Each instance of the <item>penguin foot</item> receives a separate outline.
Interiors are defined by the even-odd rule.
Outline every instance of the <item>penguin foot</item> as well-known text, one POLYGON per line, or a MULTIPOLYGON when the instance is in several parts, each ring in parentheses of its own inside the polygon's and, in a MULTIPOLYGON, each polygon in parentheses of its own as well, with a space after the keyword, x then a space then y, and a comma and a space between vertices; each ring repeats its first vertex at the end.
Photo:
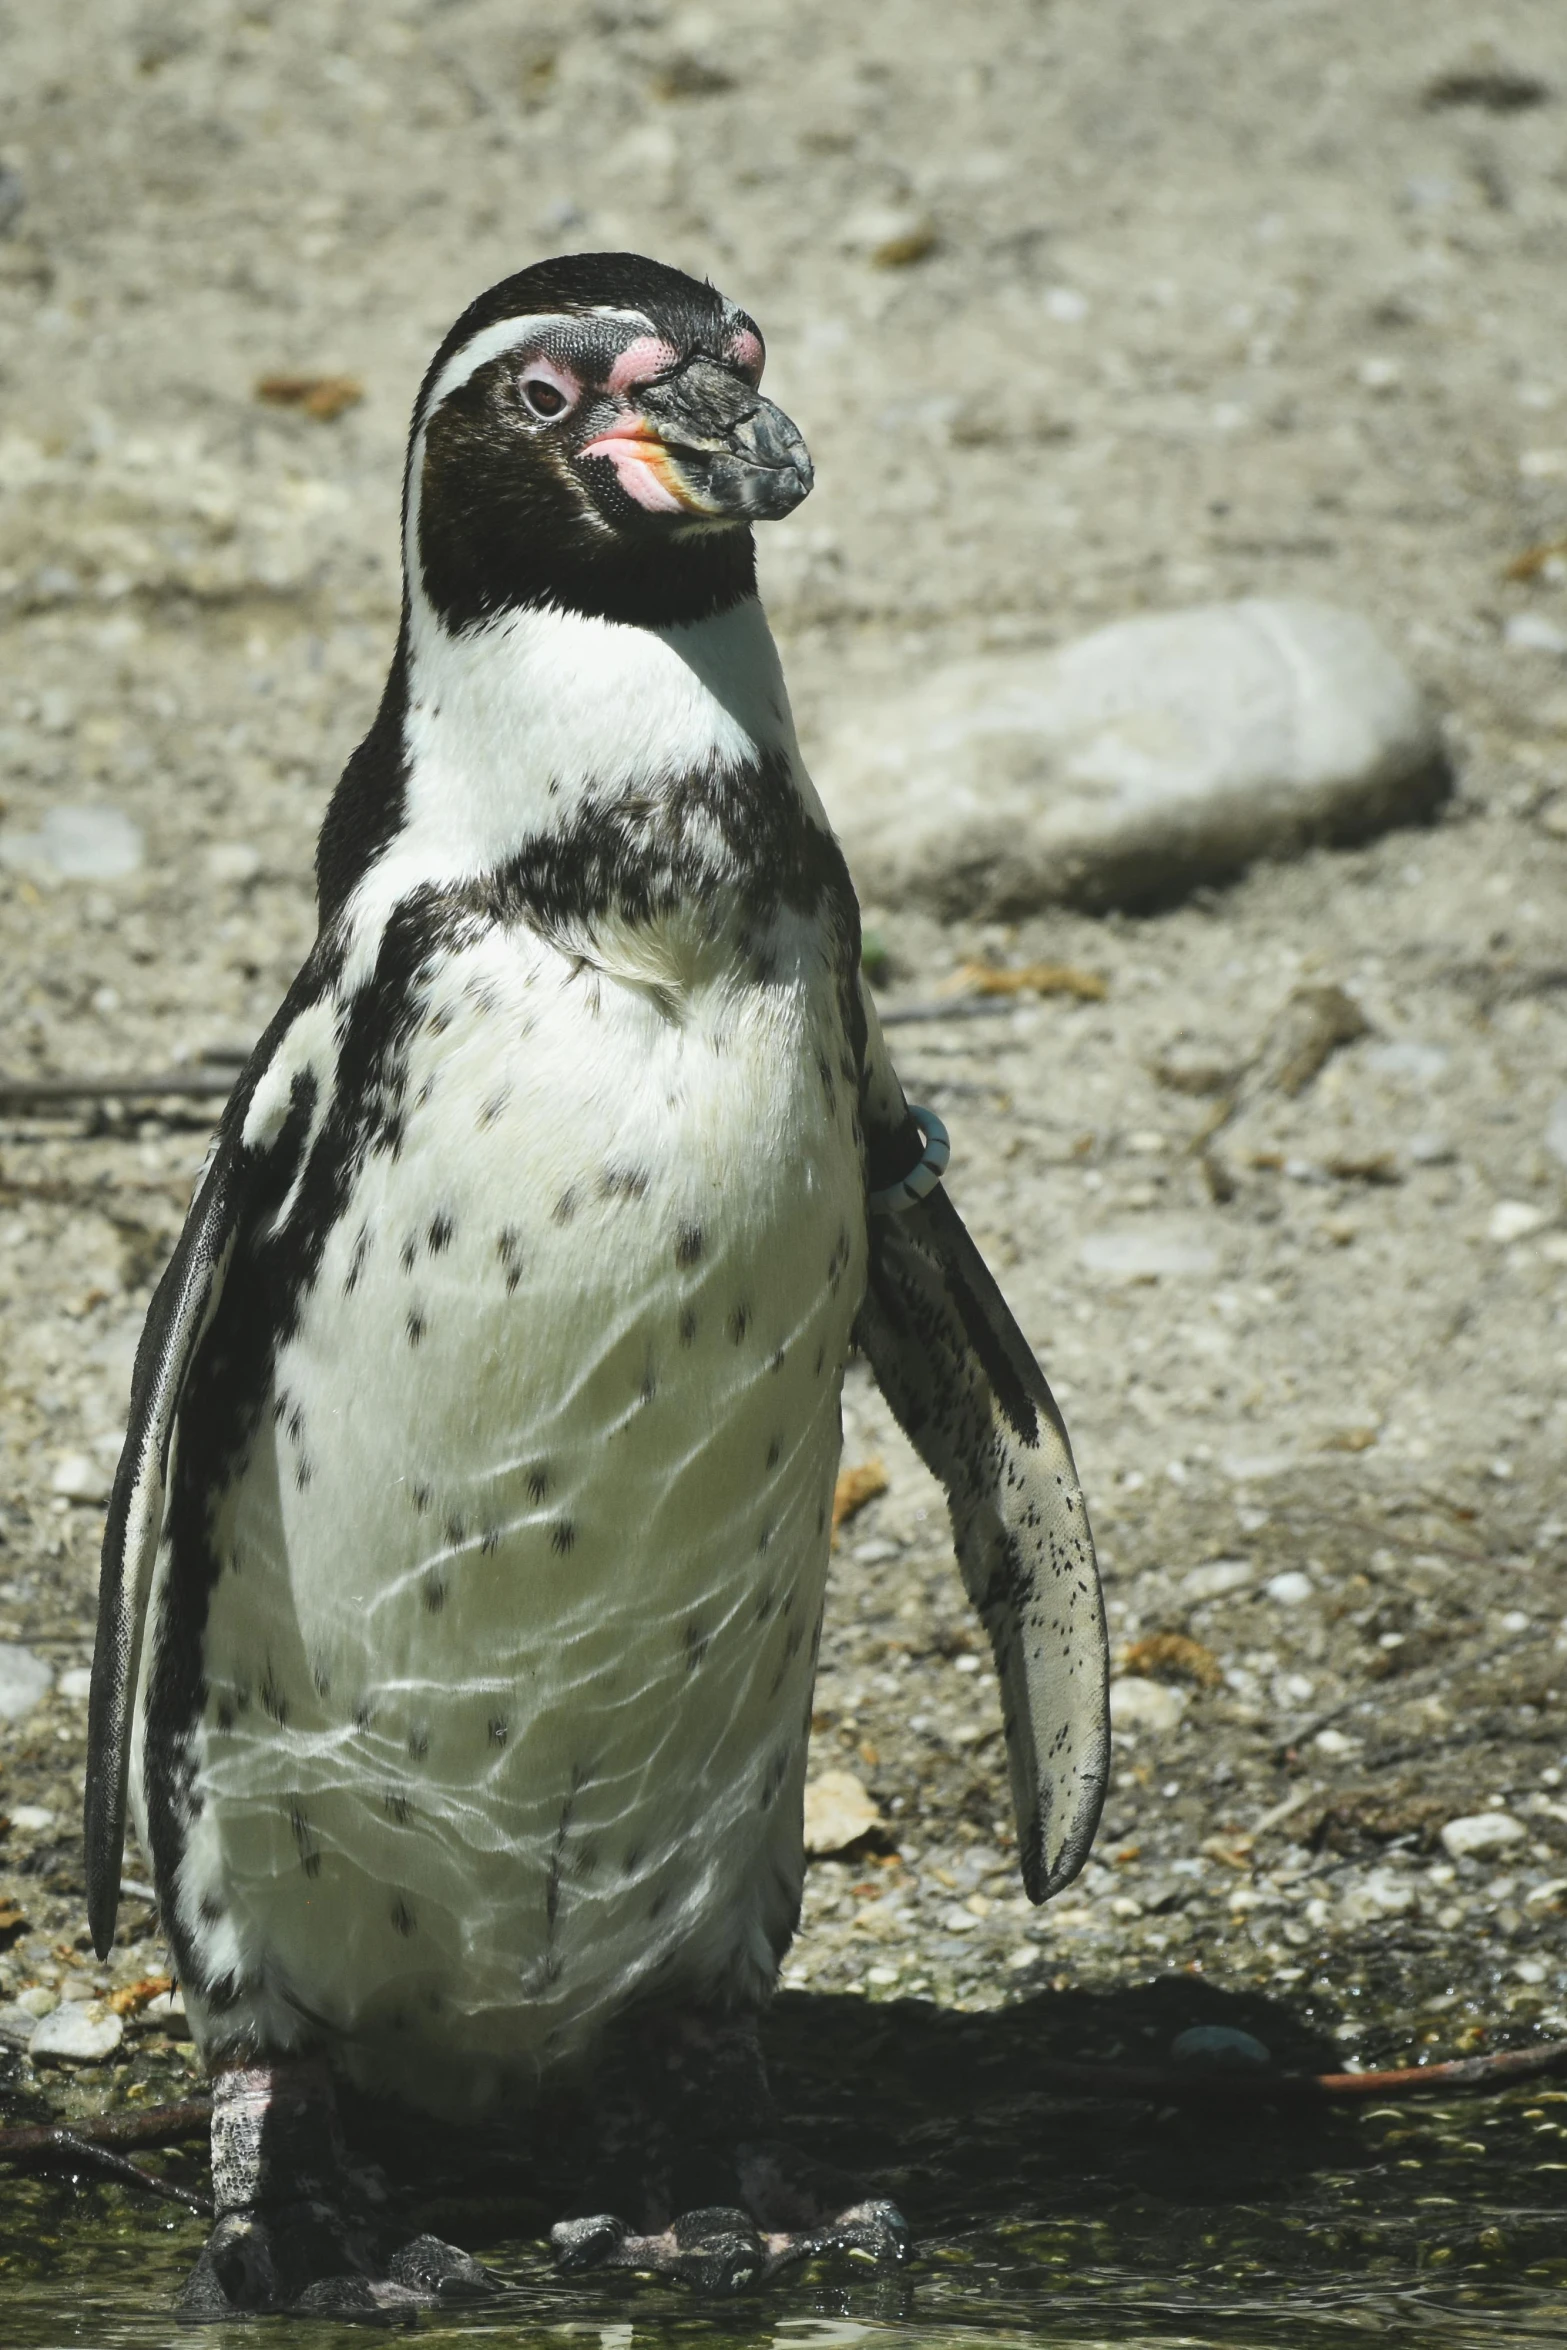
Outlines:
POLYGON ((712 2295, 734 2295, 764 2286, 785 2270, 819 2258, 848 2257, 883 2265, 901 2264, 909 2258, 912 2238, 905 2219, 889 2201, 869 2200, 843 2209, 835 2218, 808 2230, 765 2231, 740 2207, 715 2206, 686 2213, 658 2234, 637 2235, 613 2215, 600 2215, 558 2223, 550 2236, 559 2266, 565 2273, 616 2268, 664 2278, 712 2295))
POLYGON ((757 2134, 772 2127, 775 2113, 753 2014, 680 2009, 634 2018, 601 2085, 595 2195, 612 2209, 560 2222, 550 2235, 562 2271, 627 2270, 683 2283, 705 2293, 731 2295, 761 2287, 786 2270, 823 2257, 899 2266, 910 2257, 913 2243, 907 2222, 892 2202, 866 2196, 862 2183, 782 2140, 757 2134), (613 2209, 640 2214, 640 2231, 613 2209))
POLYGON ((500 2289, 499 2280, 463 2251, 427 2234, 416 2237, 383 2261, 377 2258, 370 2238, 330 2205, 312 2202, 265 2210, 226 2212, 218 2222, 186 2284, 177 2309, 182 2323, 220 2323, 240 2316, 264 2313, 327 2316, 381 2323, 411 2322, 419 2311, 487 2298, 500 2289))
POLYGON ((220 2070, 213 2082, 212 2167, 218 2221, 184 2288, 177 2314, 195 2325, 266 2312, 353 2318, 381 2323, 411 2322, 417 2311, 487 2297, 500 2282, 462 2250, 423 2234, 383 2257, 380 2227, 344 2210, 357 2188, 376 2201, 378 2182, 348 2170, 330 2076, 313 2060, 289 2058, 220 2070))

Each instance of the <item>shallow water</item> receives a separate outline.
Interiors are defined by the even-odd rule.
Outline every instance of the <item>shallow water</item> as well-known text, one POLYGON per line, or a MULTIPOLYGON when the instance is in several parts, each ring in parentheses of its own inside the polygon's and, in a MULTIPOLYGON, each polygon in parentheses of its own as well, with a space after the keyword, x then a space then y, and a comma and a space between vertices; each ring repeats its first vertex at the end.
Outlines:
MULTIPOLYGON (((410 2227, 429 2226, 477 2251, 514 2283, 504 2301, 419 2327, 424 2343, 578 2340, 605 2350, 812 2349, 863 2342, 872 2350, 1041 2342, 1067 2350, 1215 2344, 1238 2350, 1308 2350, 1370 2336, 1404 2346, 1567 2342, 1567 2088, 1312 2114, 1152 2112, 1145 2104, 1086 2104, 1047 2094, 1034 2076, 1041 2058, 1070 2054, 1135 2062, 1182 2021, 1226 2019, 1263 2033, 1292 2068, 1323 2054, 1282 2012, 1182 1981, 1112 1995, 1054 1994, 983 2016, 846 1999, 785 1998, 769 2026, 773 2065, 791 2137, 865 2170, 904 2204, 920 2236, 917 2263, 895 2278, 814 2271, 747 2301, 719 2306, 632 2281, 562 2283, 539 2243, 557 2200, 516 2141, 475 2144, 362 2113, 351 2121, 398 2182, 410 2227)), ((202 2222, 109 2186, 14 2175, 0 2180, 0 2345, 9 2350, 88 2344, 121 2350, 191 2341, 171 2315, 178 2286, 201 2241, 202 2222)), ((362 2329, 277 2321, 276 2333, 314 2347, 363 2341, 362 2329)), ((256 2345, 255 2329, 233 2327, 198 2338, 256 2345)), ((172 2158, 185 2178, 199 2176, 194 2154, 172 2158)))

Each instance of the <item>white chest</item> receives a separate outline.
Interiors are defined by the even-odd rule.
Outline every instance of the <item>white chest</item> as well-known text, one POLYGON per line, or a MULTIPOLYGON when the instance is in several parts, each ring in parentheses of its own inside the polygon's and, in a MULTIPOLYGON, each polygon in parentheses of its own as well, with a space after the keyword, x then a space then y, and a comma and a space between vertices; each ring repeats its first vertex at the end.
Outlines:
POLYGON ((493 928, 435 963, 411 1019, 392 1116, 359 1164, 276 1367, 269 1407, 244 1471, 219 1500, 198 1769, 204 1801, 181 1882, 188 1915, 205 1906, 215 1955, 366 2048, 384 2080, 391 2046, 415 2095, 445 2097, 431 2066, 547 2061, 643 1989, 767 1978, 792 1921, 801 1868, 799 1802, 839 1434, 838 1387, 864 1271, 863 1179, 834 980, 811 939, 787 941, 767 985, 715 973, 669 986, 678 941, 634 984, 574 964, 523 932, 493 928))

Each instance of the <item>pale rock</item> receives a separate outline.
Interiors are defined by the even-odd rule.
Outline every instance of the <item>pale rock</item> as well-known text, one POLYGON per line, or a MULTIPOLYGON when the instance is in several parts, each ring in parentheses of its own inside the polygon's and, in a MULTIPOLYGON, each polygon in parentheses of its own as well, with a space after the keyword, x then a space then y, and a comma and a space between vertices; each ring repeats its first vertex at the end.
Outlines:
POLYGON ((0 2046, 17 2052, 26 2052, 39 2020, 21 2001, 12 2001, 0 2006, 0 2046))
POLYGON ((16 2003, 30 2015, 34 2022, 51 2013, 60 2003, 59 1995, 52 1987, 42 1984, 34 1984, 24 1989, 19 1995, 16 2003))
POLYGON ((103 881, 123 878, 139 869, 144 859, 144 838, 140 827, 122 812, 109 806, 60 806, 47 811, 36 831, 13 825, 0 826, 0 863, 39 879, 103 881))
POLYGON ((1200 883, 1235 874, 1256 858, 1369 837, 1393 824, 1431 816, 1452 788, 1437 718, 1412 680, 1360 616, 1315 602, 1252 599, 1124 620, 1047 654, 995 654, 940 667, 891 696, 861 705, 828 738, 817 776, 862 894, 888 905, 918 900, 942 914, 1014 915, 1051 901, 1143 907, 1174 901, 1200 883))
POLYGON ((26 1834, 44 1834, 53 1827, 56 1815, 50 1808, 38 1805, 22 1804, 12 1808, 9 1816, 12 1827, 26 1834))
POLYGON ((804 1835, 806 1852, 821 1857, 839 1853, 882 1824, 882 1814, 861 1781, 847 1770, 829 1770, 807 1784, 804 1799, 804 1835))
POLYGON ((1551 1219, 1549 1211, 1532 1203, 1504 1199, 1494 1206, 1488 1222, 1488 1236, 1495 1243, 1508 1245, 1531 1236, 1543 1228, 1551 1219))
POLYGON ((123 2039, 122 2019, 93 2003, 71 2002, 62 2004, 38 2022, 31 2039, 29 2052, 35 2062, 57 2060, 93 2063, 104 2061, 118 2049, 123 2039))
POLYGON ((1457 1859, 1488 1857, 1524 1839, 1528 1832, 1522 1823, 1504 1811, 1489 1811, 1484 1813, 1459 1817, 1448 1822, 1441 1830, 1441 1841, 1450 1858, 1457 1859))
POLYGON ((1340 1921, 1346 1926, 1363 1926, 1387 1917, 1407 1915, 1419 1909, 1419 1895, 1417 1886, 1391 1869, 1373 1869, 1357 1879, 1352 1877, 1342 1889, 1339 1906, 1340 1921))
POLYGON ((50 1488, 53 1493, 81 1503, 99 1504, 107 1501, 112 1483, 112 1472, 86 1453, 71 1453, 61 1457, 51 1475, 50 1488))
POLYGON ((1108 1279, 1129 1282, 1212 1275, 1218 1268, 1218 1253, 1206 1242, 1177 1224, 1161 1225, 1150 1217, 1128 1227, 1111 1229, 1088 1235, 1080 1242, 1079 1257, 1086 1269, 1108 1279))
POLYGON ((1110 1687, 1110 1705, 1112 1728, 1127 1733, 1147 1732, 1156 1737, 1166 1736, 1177 1727, 1186 1709, 1187 1699, 1183 1691, 1159 1682, 1136 1676, 1124 1676, 1112 1680, 1110 1687))
POLYGON ((32 1712, 49 1694, 53 1684, 53 1674, 49 1666, 26 1646, 0 1641, 0 1719, 18 1719, 32 1712))
POLYGON ((263 861, 260 851, 252 844, 240 840, 212 843, 207 849, 205 862, 209 878, 216 883, 241 886, 254 882, 262 871, 263 861))
POLYGON ((1562 1165, 1567 1168, 1567 1092, 1557 1097, 1548 1115, 1544 1138, 1546 1150, 1562 1165))
POLYGON ((1265 1587, 1267 1595, 1277 1604, 1289 1607, 1301 1606, 1312 1598, 1313 1586, 1307 1575, 1298 1570, 1286 1570, 1270 1579, 1265 1587))
POLYGON ((938 241, 936 225, 928 214, 918 209, 902 206, 869 206, 852 214, 844 223, 839 238, 845 249, 863 254, 875 267, 898 268, 912 265, 930 253, 938 241))
POLYGON ((1513 648, 1539 652, 1559 657, 1567 654, 1567 632, 1544 615, 1530 611, 1510 615, 1504 626, 1504 640, 1513 648))
POLYGON ((1187 1597, 1196 1602, 1210 1601, 1249 1587, 1256 1579, 1254 1566, 1250 1560, 1239 1558, 1222 1558, 1206 1562, 1190 1570, 1183 1578, 1182 1589, 1187 1597))
POLYGON ((73 1667, 61 1674, 56 1684, 57 1694, 69 1702, 78 1703, 86 1702, 91 1694, 92 1676, 91 1669, 87 1667, 73 1667))

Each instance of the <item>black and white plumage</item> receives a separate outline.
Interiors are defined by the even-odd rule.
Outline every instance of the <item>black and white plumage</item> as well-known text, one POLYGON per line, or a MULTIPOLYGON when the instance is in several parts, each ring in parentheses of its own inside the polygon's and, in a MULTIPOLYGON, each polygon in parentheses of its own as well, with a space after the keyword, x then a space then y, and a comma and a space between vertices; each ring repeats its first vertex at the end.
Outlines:
MULTIPOLYGON (((379 716, 345 771, 320 835, 318 942, 241 1078, 145 1332, 105 1545, 87 1813, 89 1912, 100 1951, 113 1933, 128 1787, 200 2048, 210 2065, 276 2065, 320 2051, 362 2081, 458 2113, 592 2051, 628 2010, 750 2014, 769 1991, 799 1913, 802 1795, 845 1362, 856 1325, 884 1391, 950 1493, 964 1574, 996 1647, 1027 1890, 1040 1900, 1076 1873, 1096 1822, 1106 1763, 1104 1630, 1091 1544, 1064 1431, 1037 1367, 944 1193, 868 1218, 866 1194, 896 1184, 923 1152, 860 978, 856 899, 797 746, 775 650, 756 596, 749 523, 788 511, 811 485, 799 434, 757 390, 763 347, 753 323, 709 288, 645 260, 610 254, 545 263, 491 289, 456 322, 424 379, 408 448, 403 626, 379 716)), ((277 2280, 225 2288, 214 2307, 278 2297, 277 2280)))

